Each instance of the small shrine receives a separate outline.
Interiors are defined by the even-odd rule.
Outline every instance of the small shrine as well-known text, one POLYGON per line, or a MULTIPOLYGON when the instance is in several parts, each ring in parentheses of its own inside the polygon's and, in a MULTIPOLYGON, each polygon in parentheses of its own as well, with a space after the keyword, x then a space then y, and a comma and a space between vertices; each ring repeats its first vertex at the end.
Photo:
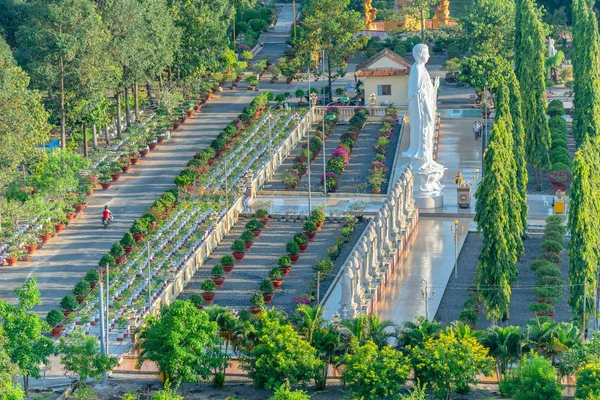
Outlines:
MULTIPOLYGON (((364 0, 363 4, 365 16, 365 31, 370 32, 383 32, 401 28, 413 31, 417 31, 421 30, 421 22, 420 18, 410 15, 404 14, 404 21, 393 21, 388 22, 382 21, 375 21, 377 10, 372 5, 372 0, 364 0)), ((449 8, 450 4, 450 0, 441 0, 435 11, 432 19, 425 19, 425 30, 438 29, 445 26, 456 26, 457 22, 451 18, 449 8)), ((411 6, 412 0, 395 0, 395 9, 401 12, 408 6, 411 6)))

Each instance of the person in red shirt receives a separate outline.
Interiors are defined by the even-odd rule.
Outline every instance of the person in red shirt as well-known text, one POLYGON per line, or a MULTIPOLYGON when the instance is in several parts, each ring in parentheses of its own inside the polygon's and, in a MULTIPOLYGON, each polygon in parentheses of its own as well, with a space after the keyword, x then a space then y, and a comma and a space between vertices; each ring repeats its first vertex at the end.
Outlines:
POLYGON ((102 219, 104 224, 105 220, 109 220, 109 222, 112 218, 112 212, 109 210, 107 205, 105 205, 105 207, 103 211, 103 215, 102 219))

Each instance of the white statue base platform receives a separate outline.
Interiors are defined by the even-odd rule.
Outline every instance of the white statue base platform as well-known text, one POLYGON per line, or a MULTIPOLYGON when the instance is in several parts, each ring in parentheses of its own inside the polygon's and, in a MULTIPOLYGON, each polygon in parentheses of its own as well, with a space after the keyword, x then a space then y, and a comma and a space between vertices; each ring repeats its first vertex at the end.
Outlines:
POLYGON ((443 189, 444 187, 440 182, 443 177, 446 168, 438 164, 431 168, 422 168, 417 159, 411 159, 411 166, 413 167, 414 185, 414 190, 413 195, 415 203, 420 209, 429 209, 441 207, 443 206, 443 189))

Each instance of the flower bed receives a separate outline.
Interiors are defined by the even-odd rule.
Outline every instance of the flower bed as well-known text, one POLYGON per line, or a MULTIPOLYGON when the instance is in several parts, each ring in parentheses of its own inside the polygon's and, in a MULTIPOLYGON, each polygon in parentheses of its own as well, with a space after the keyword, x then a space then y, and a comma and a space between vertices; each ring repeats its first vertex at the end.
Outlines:
POLYGON ((383 125, 378 134, 377 143, 374 147, 377 153, 371 165, 367 179, 367 182, 371 185, 372 193, 380 193, 382 185, 385 183, 388 166, 385 165, 386 159, 386 154, 393 135, 393 130, 397 121, 396 122, 397 109, 390 107, 386 110, 386 114, 383 121, 383 125))
MULTIPOLYGON (((321 187, 325 183, 328 192, 334 192, 337 190, 341 176, 345 167, 350 163, 350 155, 361 130, 368 116, 368 111, 363 108, 355 108, 354 115, 349 121, 350 126, 347 130, 341 137, 340 142, 328 161, 327 164, 325 176, 321 176, 320 183, 321 187)), ((338 112, 340 110, 334 109, 338 112)))

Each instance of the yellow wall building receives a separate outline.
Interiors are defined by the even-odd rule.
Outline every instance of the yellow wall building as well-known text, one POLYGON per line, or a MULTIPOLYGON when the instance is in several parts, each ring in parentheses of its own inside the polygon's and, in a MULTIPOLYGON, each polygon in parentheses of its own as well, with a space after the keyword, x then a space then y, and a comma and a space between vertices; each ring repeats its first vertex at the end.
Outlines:
POLYGON ((388 49, 384 49, 364 62, 357 66, 355 75, 363 81, 364 85, 365 103, 368 104, 370 93, 376 94, 376 105, 380 105, 384 101, 397 106, 407 105, 408 81, 411 65, 407 60, 388 49))

